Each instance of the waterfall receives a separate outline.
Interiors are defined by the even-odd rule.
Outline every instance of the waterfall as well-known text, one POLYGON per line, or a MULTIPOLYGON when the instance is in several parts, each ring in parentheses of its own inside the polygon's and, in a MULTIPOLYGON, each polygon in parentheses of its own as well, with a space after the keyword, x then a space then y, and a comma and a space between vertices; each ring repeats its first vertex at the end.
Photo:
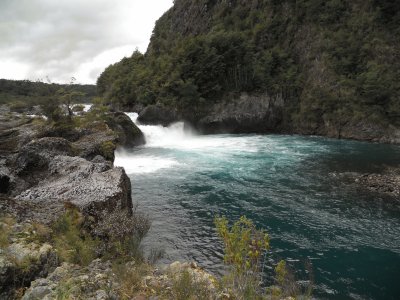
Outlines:
POLYGON ((143 133, 145 137, 146 141, 146 147, 173 148, 181 146, 186 143, 190 139, 194 137, 194 132, 186 128, 183 122, 178 122, 166 127, 159 125, 142 125, 137 121, 138 115, 137 113, 126 113, 131 119, 140 129, 143 133))
POLYGON ((116 152, 115 166, 123 166, 128 174, 148 173, 152 173, 162 169, 167 169, 180 164, 176 157, 169 157, 165 155, 160 155, 159 150, 162 149, 172 149, 185 148, 195 136, 193 132, 185 128, 184 123, 180 122, 173 124, 168 127, 165 127, 157 125, 142 125, 137 121, 138 115, 137 113, 126 113, 144 134, 146 142, 145 146, 135 149, 134 153, 121 149, 116 152))

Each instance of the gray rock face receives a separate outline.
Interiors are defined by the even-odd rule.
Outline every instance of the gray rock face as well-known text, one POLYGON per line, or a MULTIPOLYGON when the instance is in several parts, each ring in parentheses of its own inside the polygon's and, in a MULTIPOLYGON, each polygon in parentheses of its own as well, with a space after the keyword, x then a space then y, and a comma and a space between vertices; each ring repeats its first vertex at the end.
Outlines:
POLYGON ((290 129, 289 133, 293 133, 305 135, 315 135, 326 136, 331 138, 360 140, 373 142, 395 144, 400 144, 400 128, 390 125, 385 125, 379 122, 375 123, 367 120, 359 120, 347 121, 342 123, 337 120, 329 120, 328 118, 324 118, 324 120, 318 124, 310 124, 306 122, 300 123, 299 126, 290 129))
POLYGON ((178 121, 179 117, 176 111, 166 107, 157 105, 150 105, 145 108, 141 111, 139 115, 138 120, 141 124, 145 124, 158 125, 167 126, 174 122, 178 121))
POLYGON ((218 103, 212 107, 206 117, 202 118, 197 122, 196 126, 201 132, 208 133, 246 133, 255 132, 262 133, 276 131, 282 120, 282 113, 284 102, 282 98, 271 98, 267 95, 259 96, 250 96, 246 94, 242 94, 238 99, 231 100, 225 103, 218 103))
POLYGON ((360 123, 346 124, 339 129, 335 129, 331 130, 327 125, 327 136, 332 137, 336 137, 340 138, 362 140, 375 142, 395 144, 400 144, 400 129, 393 126, 385 127, 381 125, 372 123, 362 122, 358 122, 360 123))
POLYGON ((48 163, 57 155, 73 155, 73 150, 70 143, 66 140, 62 138, 48 137, 35 140, 22 147, 19 152, 17 157, 15 169, 17 174, 36 172, 44 168, 47 168, 48 163))
POLYGON ((111 117, 107 124, 112 130, 118 134, 118 144, 123 147, 129 147, 127 148, 138 146, 145 144, 145 140, 144 135, 141 131, 132 121, 125 113, 119 112, 118 112, 108 114, 111 117))
POLYGON ((117 208, 132 211, 131 188, 130 181, 123 168, 111 168, 110 164, 106 162, 94 163, 79 157, 60 156, 56 156, 49 163, 49 176, 38 185, 31 188, 19 194, 15 198, 20 200, 45 202, 62 204, 69 202, 77 206, 82 212, 93 215, 105 209, 112 210, 117 208))

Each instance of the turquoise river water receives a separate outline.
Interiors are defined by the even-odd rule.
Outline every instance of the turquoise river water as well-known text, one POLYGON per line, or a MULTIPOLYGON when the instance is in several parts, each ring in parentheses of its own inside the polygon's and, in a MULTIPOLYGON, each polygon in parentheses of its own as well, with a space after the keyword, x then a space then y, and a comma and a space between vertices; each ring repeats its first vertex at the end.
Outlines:
MULTIPOLYGON (((223 270, 222 247, 214 229, 213 220, 216 215, 224 215, 235 222, 242 214, 253 220, 258 227, 266 229, 271 237, 271 249, 267 257, 270 273, 274 264, 284 258, 295 272, 299 283, 306 284, 309 279, 314 283, 314 296, 319 299, 400 299, 400 203, 389 197, 366 191, 353 181, 357 174, 378 171, 385 166, 400 165, 400 146, 395 146, 313 137, 275 135, 223 135, 199 136, 183 130, 183 124, 178 123, 166 128, 155 126, 140 126, 146 137, 147 145, 130 152, 118 152, 115 164, 125 168, 132 181, 134 202, 138 204, 138 209, 148 214, 153 225, 144 243, 145 249, 160 248, 166 250, 162 262, 171 262, 177 260, 195 261, 210 272, 219 273, 223 270)), ((135 120, 136 114, 128 114, 135 120)))

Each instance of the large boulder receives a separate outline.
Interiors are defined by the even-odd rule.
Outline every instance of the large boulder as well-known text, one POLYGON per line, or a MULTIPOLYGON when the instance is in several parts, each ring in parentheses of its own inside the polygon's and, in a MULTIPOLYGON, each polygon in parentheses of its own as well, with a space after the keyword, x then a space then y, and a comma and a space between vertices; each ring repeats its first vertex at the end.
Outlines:
POLYGON ((167 126, 179 120, 176 110, 159 105, 150 105, 145 108, 141 111, 139 115, 138 120, 141 124, 150 125, 158 125, 167 126))
POLYGON ((132 213, 131 185, 130 181, 123 168, 112 168, 111 164, 107 162, 101 162, 97 163, 88 161, 79 157, 55 156, 49 164, 49 176, 39 184, 24 191, 14 197, 18 200, 23 200, 31 202, 52 203, 58 203, 62 206, 66 202, 71 203, 80 209, 83 213, 95 216, 105 210, 126 209, 132 213))
POLYGON ((118 137, 118 145, 125 147, 132 147, 139 146, 145 144, 145 139, 144 135, 141 131, 125 113, 119 112, 116 112, 108 114, 109 118, 107 121, 107 125, 115 132, 117 133, 118 137))

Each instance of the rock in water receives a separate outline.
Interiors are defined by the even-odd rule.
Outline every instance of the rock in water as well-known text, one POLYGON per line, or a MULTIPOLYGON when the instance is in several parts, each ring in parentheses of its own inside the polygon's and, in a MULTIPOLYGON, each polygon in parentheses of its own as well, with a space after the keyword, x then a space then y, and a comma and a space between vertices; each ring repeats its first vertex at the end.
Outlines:
POLYGON ((141 131, 132 121, 126 113, 118 112, 107 114, 111 117, 107 122, 107 124, 112 130, 118 134, 118 144, 123 147, 129 147, 127 148, 138 146, 145 144, 145 139, 144 135, 141 131))
POLYGON ((175 110, 163 106, 155 105, 149 105, 139 113, 138 121, 142 124, 157 125, 167 126, 174 122, 177 122, 179 119, 175 110))

